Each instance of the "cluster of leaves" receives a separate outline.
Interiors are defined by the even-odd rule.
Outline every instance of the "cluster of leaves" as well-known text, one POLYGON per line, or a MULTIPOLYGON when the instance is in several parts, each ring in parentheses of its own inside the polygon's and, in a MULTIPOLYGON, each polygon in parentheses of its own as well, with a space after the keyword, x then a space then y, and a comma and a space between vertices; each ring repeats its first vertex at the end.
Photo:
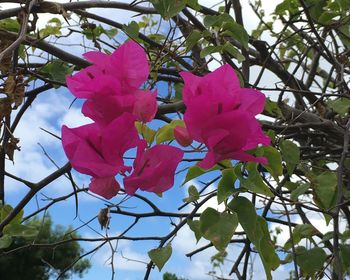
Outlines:
MULTIPOLYGON (((0 261, 0 273, 8 279, 22 279, 23 275, 34 280, 43 280, 60 275, 60 279, 69 279, 73 273, 83 278, 83 274, 91 267, 89 260, 82 260, 77 262, 71 267, 72 263, 76 261, 83 252, 78 242, 68 242, 56 248, 47 249, 46 247, 54 243, 79 237, 75 232, 72 232, 72 227, 66 228, 60 225, 53 227, 51 216, 46 216, 44 220, 34 218, 22 224, 21 223, 23 213, 23 209, 3 230, 3 235, 0 239, 0 252, 1 256, 0 261), (34 243, 42 245, 35 246, 34 243)), ((1 210, 1 216, 4 217, 12 210, 10 205, 4 205, 1 210)))

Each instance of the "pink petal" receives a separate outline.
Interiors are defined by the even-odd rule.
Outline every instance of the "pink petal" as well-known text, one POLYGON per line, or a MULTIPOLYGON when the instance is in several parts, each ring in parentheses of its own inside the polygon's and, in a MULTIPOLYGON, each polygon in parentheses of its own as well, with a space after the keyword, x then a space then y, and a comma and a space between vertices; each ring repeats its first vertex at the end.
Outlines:
POLYGON ((115 179, 114 177, 105 177, 101 178, 91 178, 91 181, 89 186, 89 190, 94 193, 99 195, 107 199, 111 199, 113 197, 118 193, 120 189, 120 185, 119 184, 115 179))
POLYGON ((68 76, 66 77, 66 81, 68 89, 72 92, 73 95, 79 98, 89 98, 93 93, 95 88, 96 82, 95 84, 93 80, 98 76, 101 75, 101 71, 97 68, 94 66, 90 66, 86 68, 81 70, 72 76, 68 76))
POLYGON ((111 56, 98 51, 90 51, 92 52, 88 52, 83 55, 84 57, 95 65, 102 70, 108 69, 110 66, 111 56))
POLYGON ((101 151, 104 158, 107 161, 117 165, 123 165, 123 156, 126 151, 132 148, 137 146, 139 139, 138 133, 135 127, 135 122, 136 118, 132 114, 128 113, 122 113, 124 114, 117 118, 104 128, 102 132, 101 140, 103 144, 101 151))
POLYGON ((157 95, 157 91, 153 92, 140 90, 135 93, 136 98, 133 110, 133 114, 137 116, 140 121, 145 122, 143 123, 149 122, 154 119, 155 116, 158 108, 157 105, 157 101, 156 99, 157 95))
POLYGON ((82 173, 90 175, 99 177, 115 175, 118 171, 118 166, 111 165, 105 161, 102 157, 85 139, 80 136, 90 130, 98 133, 98 130, 95 130, 95 124, 90 124, 80 127, 71 129, 65 126, 62 127, 62 142, 64 150, 74 169, 82 173))
POLYGON ((243 89, 240 89, 240 105, 239 109, 248 111, 254 115, 260 114, 263 110, 264 109, 265 101, 266 98, 264 94, 254 89, 245 88, 241 88, 243 89))
POLYGON ((186 147, 190 145, 193 141, 189 134, 188 130, 184 127, 178 126, 174 128, 174 136, 176 140, 181 146, 186 147))
POLYGON ((139 188, 142 190, 150 192, 161 193, 167 190, 173 186, 175 171, 183 156, 183 151, 175 147, 164 145, 157 145, 142 153, 137 154, 142 157, 137 160, 137 164, 133 172, 130 176, 124 178, 124 184, 126 192, 132 195, 139 188))
POLYGON ((111 61, 111 70, 114 74, 122 83, 122 87, 129 87, 138 88, 148 79, 149 71, 149 67, 146 54, 143 48, 134 41, 128 41, 122 45, 112 54, 111 61))

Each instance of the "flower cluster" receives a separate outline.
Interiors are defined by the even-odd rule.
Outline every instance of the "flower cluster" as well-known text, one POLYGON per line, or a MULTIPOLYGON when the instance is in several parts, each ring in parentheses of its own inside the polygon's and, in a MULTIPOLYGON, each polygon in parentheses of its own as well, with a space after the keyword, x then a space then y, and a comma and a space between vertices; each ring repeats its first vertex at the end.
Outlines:
POLYGON ((205 144, 208 149, 206 156, 199 164, 200 168, 209 169, 218 162, 225 159, 234 159, 244 161, 251 161, 266 164, 268 159, 261 157, 255 157, 245 151, 253 149, 259 144, 269 145, 271 139, 264 135, 259 123, 254 117, 263 111, 265 100, 265 96, 260 92, 256 90, 247 88, 241 88, 239 80, 233 69, 228 65, 224 65, 203 77, 199 77, 187 72, 180 73, 184 81, 183 96, 183 100, 186 106, 186 110, 184 117, 186 128, 179 126, 175 128, 174 135, 178 142, 184 146, 189 145, 194 140, 205 144))
MULTIPOLYGON (((82 113, 92 119, 94 123, 75 128, 62 127, 62 141, 65 152, 73 167, 78 171, 92 176, 89 190, 108 199, 118 194, 120 187, 115 177, 118 173, 124 176, 123 181, 126 193, 132 195, 139 189, 160 194, 173 186, 175 170, 182 159, 184 152, 179 148, 162 144, 148 147, 146 141, 139 138, 134 121, 150 122, 155 116, 157 110, 156 91, 141 90, 140 86, 148 79, 149 69, 146 53, 136 42, 129 41, 117 49, 111 56, 98 52, 89 52, 84 55, 92 65, 67 78, 67 86, 76 97, 86 99, 82 108, 82 113), (124 164, 123 156, 130 149, 137 147, 137 153, 132 167, 124 164)), ((221 160, 230 159, 267 163, 267 158, 255 157, 247 152, 260 144, 269 145, 270 139, 263 132, 255 116, 263 111, 265 96, 257 90, 240 87, 239 80, 234 71, 229 65, 225 65, 202 78, 187 72, 180 73, 184 81, 183 98, 186 108, 184 119, 186 127, 178 126, 174 129, 174 137, 181 146, 189 146, 194 141, 205 144, 208 150, 204 158, 199 164, 200 168, 209 169, 221 160)))
POLYGON ((120 188, 119 183, 114 179, 117 174, 124 174, 124 186, 127 193, 133 195, 138 188, 147 191, 160 193, 172 187, 174 180, 174 173, 183 156, 183 150, 166 145, 157 145, 148 149, 145 141, 140 139, 135 126, 135 121, 150 122, 154 117, 157 110, 156 92, 141 90, 140 86, 148 79, 149 69, 146 53, 136 42, 128 41, 110 56, 99 52, 89 52, 84 55, 93 65, 86 68, 71 77, 67 77, 67 86, 76 97, 86 99, 82 108, 82 113, 92 119, 94 123, 74 128, 62 127, 62 141, 64 150, 74 169, 82 173, 92 176, 91 182, 89 187, 90 191, 109 199, 116 195, 120 188), (123 157, 126 151, 136 146, 138 150, 133 168, 124 164, 123 157), (125 174, 132 172, 129 176, 125 174))

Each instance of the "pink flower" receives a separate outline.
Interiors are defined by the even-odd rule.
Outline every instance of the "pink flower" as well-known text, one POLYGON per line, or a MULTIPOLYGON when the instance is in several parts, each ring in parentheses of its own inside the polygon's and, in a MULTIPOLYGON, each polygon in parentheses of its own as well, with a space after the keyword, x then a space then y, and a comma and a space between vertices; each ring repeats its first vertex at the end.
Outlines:
POLYGON ((111 121, 125 112, 133 113, 141 122, 149 122, 154 118, 157 110, 156 92, 140 90, 139 87, 147 80, 149 73, 149 68, 147 60, 147 56, 142 47, 133 41, 129 41, 121 46, 111 55, 104 54, 100 52, 88 52, 83 55, 94 64, 86 68, 71 77, 67 77, 67 86, 76 97, 87 99, 82 110, 84 114, 100 124, 106 125, 111 121))
POLYGON ((94 192, 102 195, 107 198, 111 195, 116 193, 118 186, 114 179, 115 175, 120 172, 131 171, 131 167, 124 166, 123 156, 126 151, 131 148, 136 147, 139 140, 137 131, 134 125, 135 117, 129 113, 125 113, 106 126, 101 126, 95 123, 89 124, 75 128, 62 127, 62 142, 64 150, 73 168, 82 173, 87 174, 93 177, 92 181, 90 186, 94 192), (110 189, 109 194, 104 190, 96 191, 102 183, 106 183, 105 188, 110 189))
POLYGON ((161 193, 167 190, 173 186, 175 171, 183 156, 183 151, 178 148, 166 145, 156 145, 150 149, 146 149, 147 145, 146 141, 142 140, 138 146, 137 155, 133 165, 134 167, 133 173, 129 176, 124 178, 124 185, 127 194, 133 195, 138 188, 145 191, 157 193, 161 193))
MULTIPOLYGON (((263 163, 267 163, 266 158, 255 157, 245 152, 256 147, 258 144, 269 145, 270 141, 269 137, 265 136, 255 116, 263 111, 265 100, 265 96, 257 90, 240 87, 239 81, 233 69, 228 65, 224 65, 213 72, 203 77, 199 77, 189 73, 182 72, 181 75, 184 80, 183 97, 186 107, 186 111, 184 117, 189 136, 193 139, 206 145, 209 151, 199 166, 206 169, 210 168, 218 162, 224 159, 235 159, 245 161, 253 161, 263 163)), ((174 135, 179 141, 180 140, 177 134, 174 135)))

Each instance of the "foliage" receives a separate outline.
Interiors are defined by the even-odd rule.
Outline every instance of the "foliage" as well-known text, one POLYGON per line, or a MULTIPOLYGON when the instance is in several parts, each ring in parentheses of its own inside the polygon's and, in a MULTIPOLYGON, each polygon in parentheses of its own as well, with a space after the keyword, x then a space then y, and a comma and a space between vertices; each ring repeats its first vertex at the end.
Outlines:
POLYGON ((60 279, 68 279, 75 274, 82 278, 91 265, 88 260, 81 260, 74 264, 75 261, 83 254, 83 250, 77 241, 66 243, 55 248, 45 248, 45 246, 36 246, 35 244, 42 244, 46 245, 78 237, 76 233, 72 232, 72 227, 66 228, 60 225, 53 226, 50 216, 46 216, 45 219, 34 218, 24 224, 25 226, 34 228, 39 232, 33 241, 26 236, 13 237, 13 243, 7 248, 2 250, 2 256, 0 259, 0 274, 4 276, 4 279, 23 279, 24 274, 28 279, 39 280, 47 280, 53 277, 60 275, 60 279))

